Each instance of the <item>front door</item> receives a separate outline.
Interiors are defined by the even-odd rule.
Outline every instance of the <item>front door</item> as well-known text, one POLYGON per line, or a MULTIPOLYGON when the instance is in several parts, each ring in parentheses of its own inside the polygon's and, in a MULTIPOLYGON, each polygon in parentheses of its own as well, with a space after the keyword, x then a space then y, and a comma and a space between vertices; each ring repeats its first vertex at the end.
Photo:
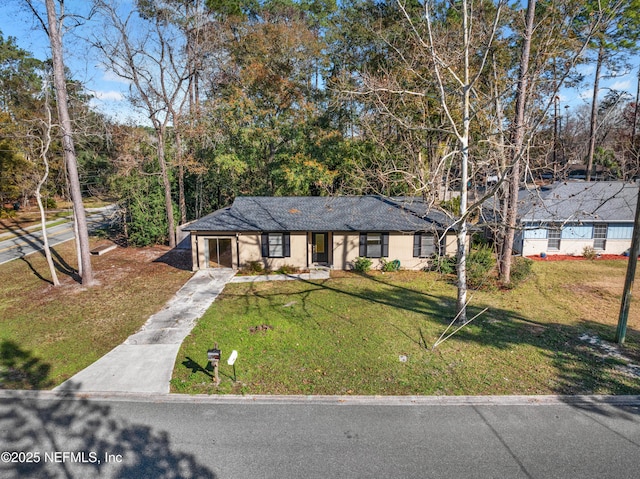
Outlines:
POLYGON ((315 263, 328 263, 329 260, 328 255, 328 233, 312 233, 312 249, 313 247, 312 262, 315 263))

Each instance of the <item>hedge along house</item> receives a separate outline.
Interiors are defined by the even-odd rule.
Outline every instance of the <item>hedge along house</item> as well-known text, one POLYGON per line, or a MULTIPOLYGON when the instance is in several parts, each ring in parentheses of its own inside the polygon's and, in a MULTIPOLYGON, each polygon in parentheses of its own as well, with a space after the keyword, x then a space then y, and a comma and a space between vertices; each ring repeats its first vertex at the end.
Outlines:
POLYGON ((543 254, 583 255, 585 247, 593 248, 596 253, 621 255, 625 253, 630 247, 633 231, 633 225, 638 189, 638 185, 634 183, 614 182, 562 182, 543 190, 534 190, 525 195, 520 210, 520 227, 515 243, 524 257, 543 254))
POLYGON ((185 228, 190 234, 194 270, 221 267, 237 269, 247 268, 252 262, 259 262, 265 269, 276 270, 285 265, 303 269, 322 266, 343 270, 352 268, 357 257, 373 258, 374 267, 380 267, 383 259, 400 261, 401 267, 407 269, 422 269, 434 255, 456 255, 456 233, 452 228, 453 220, 442 211, 431 207, 420 198, 389 198, 377 196, 343 196, 337 197, 238 197, 230 207, 224 208, 195 221, 185 228))

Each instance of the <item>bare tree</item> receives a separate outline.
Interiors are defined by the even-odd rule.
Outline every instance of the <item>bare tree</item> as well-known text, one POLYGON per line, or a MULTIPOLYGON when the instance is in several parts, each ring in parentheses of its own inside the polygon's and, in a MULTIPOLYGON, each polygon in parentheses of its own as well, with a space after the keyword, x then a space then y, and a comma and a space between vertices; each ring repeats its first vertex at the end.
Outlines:
POLYGON ((515 110, 512 132, 512 150, 511 168, 506 213, 506 232, 501 250, 501 256, 499 264, 500 274, 503 281, 508 284, 511 277, 511 262, 517 217, 518 194, 520 183, 520 165, 523 152, 523 148, 526 127, 525 122, 525 113, 527 93, 529 82, 529 67, 531 44, 534 26, 536 0, 528 0, 526 18, 526 23, 523 38, 518 79, 515 110))
POLYGON ((166 150, 167 130, 171 123, 177 119, 182 108, 188 99, 185 89, 191 73, 189 64, 184 54, 184 42, 175 26, 160 12, 143 18, 136 10, 131 10, 122 18, 116 1, 101 1, 95 2, 104 19, 105 33, 102 37, 93 39, 93 43, 104 55, 103 64, 117 75, 131 83, 131 92, 130 99, 133 105, 144 108, 153 126, 157 141, 157 154, 164 191, 165 205, 170 247, 175 247, 176 243, 172 194, 166 150))
POLYGON ((503 3, 499 2, 496 7, 492 24, 483 39, 483 45, 475 43, 477 39, 472 37, 473 5, 466 0, 462 0, 457 13, 461 16, 460 29, 461 41, 459 55, 460 66, 455 65, 450 54, 440 50, 442 46, 438 42, 434 31, 432 6, 428 2, 424 2, 424 17, 426 25, 426 36, 421 35, 413 22, 402 1, 398 0, 398 4, 411 25, 412 30, 430 56, 441 108, 448 123, 450 133, 457 139, 459 164, 460 200, 459 217, 457 224, 457 322, 466 323, 467 291, 467 281, 468 219, 470 212, 468 197, 469 169, 470 153, 469 155, 472 106, 472 92, 485 68, 492 44, 497 34, 503 3), (473 72, 471 66, 472 58, 480 50, 480 58, 473 72), (450 93, 453 86, 455 93, 450 93))
POLYGON ((598 97, 603 67, 609 66, 611 70, 617 70, 621 59, 631 51, 636 50, 638 40, 640 36, 639 30, 640 22, 637 12, 638 7, 637 3, 626 0, 599 0, 586 2, 585 9, 585 14, 597 18, 598 26, 589 39, 592 47, 597 50, 593 89, 591 101, 591 111, 589 124, 590 128, 586 167, 586 180, 591 181, 598 130, 598 97))
POLYGON ((82 199, 74 141, 72 123, 68 108, 68 100, 63 52, 62 34, 63 24, 65 17, 64 2, 59 0, 60 12, 57 11, 54 0, 45 0, 47 15, 47 22, 42 18, 31 0, 26 0, 28 5, 41 24, 50 41, 52 56, 53 74, 59 120, 62 136, 62 143, 74 213, 74 218, 77 225, 76 233, 79 251, 78 265, 83 285, 90 286, 94 284, 93 272, 91 262, 88 230, 85 212, 82 199))
POLYGON ((60 284, 53 261, 49 244, 46 223, 46 216, 42 199, 42 188, 49 176, 49 165, 48 156, 52 138, 53 123, 49 98, 49 85, 46 81, 44 87, 44 109, 45 117, 40 122, 40 133, 35 136, 38 146, 38 155, 44 166, 44 172, 39 178, 35 190, 35 194, 40 214, 41 224, 41 231, 46 260, 48 265, 54 286, 59 286, 60 284))

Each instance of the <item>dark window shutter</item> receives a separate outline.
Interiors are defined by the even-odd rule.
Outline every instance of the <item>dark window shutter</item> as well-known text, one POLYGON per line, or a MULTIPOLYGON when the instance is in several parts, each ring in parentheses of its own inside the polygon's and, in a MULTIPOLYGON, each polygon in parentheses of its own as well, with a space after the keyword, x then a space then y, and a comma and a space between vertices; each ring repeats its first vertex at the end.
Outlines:
POLYGON ((291 256, 290 251, 290 233, 284 233, 283 236, 283 256, 285 257, 289 257, 291 256))
POLYGON ((420 257, 421 241, 421 233, 415 233, 414 235, 413 248, 413 257, 420 257))
POLYGON ((268 233, 262 233, 261 238, 261 249, 262 257, 268 257, 269 255, 269 240, 268 233))
POLYGON ((366 233, 362 233, 360 234, 359 245, 359 256, 362 257, 366 257, 367 253, 366 248, 367 237, 366 233))
POLYGON ((389 234, 387 233, 382 233, 381 237, 382 239, 382 251, 381 256, 384 257, 388 257, 389 255, 389 234))

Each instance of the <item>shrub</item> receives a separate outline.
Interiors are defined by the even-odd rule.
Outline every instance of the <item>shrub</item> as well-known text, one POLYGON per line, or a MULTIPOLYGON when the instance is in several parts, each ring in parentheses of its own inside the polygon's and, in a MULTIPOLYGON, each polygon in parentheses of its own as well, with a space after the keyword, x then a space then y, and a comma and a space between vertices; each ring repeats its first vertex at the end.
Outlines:
POLYGON ((394 272, 399 270, 400 266, 400 261, 398 260, 388 261, 384 258, 381 259, 382 267, 382 271, 387 272, 394 272))
POLYGON ((295 266, 287 264, 285 264, 281 266, 276 270, 276 273, 281 274, 292 274, 297 272, 299 270, 295 266))
POLYGON ((15 210, 13 209, 4 208, 0 208, 0 218, 14 218, 17 214, 15 210))
POLYGON ((256 274, 260 274, 264 272, 264 268, 263 263, 259 261, 253 260, 248 263, 246 269, 251 273, 256 274))
POLYGON ((515 257, 512 262, 511 269, 511 288, 515 287, 524 281, 531 276, 532 272, 533 260, 523 257, 515 257))
POLYGON ((594 248, 590 246, 586 246, 583 248, 583 252, 582 254, 584 258, 591 260, 595 259, 597 256, 597 254, 594 248))
MULTIPOLYGON (((164 244, 168 239, 168 228, 166 214, 164 193, 162 185, 158 177, 137 172, 132 172, 129 176, 117 178, 115 189, 121 199, 120 203, 124 210, 124 214, 122 218, 122 230, 130 245, 143 247, 153 244, 164 244)), ((177 208, 173 211, 177 213, 177 208)))
POLYGON ((467 259, 467 282, 469 287, 473 289, 477 289, 483 286, 487 278, 488 273, 492 270, 495 265, 496 261, 494 257, 493 252, 489 247, 484 246, 470 253, 467 259))
POLYGON ((460 215, 461 197, 457 196, 450 199, 451 200, 442 201, 440 205, 442 208, 452 213, 453 215, 458 216, 460 215))
POLYGON ((456 267, 456 257, 440 256, 436 256, 433 260, 430 265, 429 270, 439 272, 446 275, 455 273, 456 267))
POLYGON ((57 208, 57 203, 54 198, 48 197, 46 198, 45 198, 43 203, 45 208, 48 209, 53 209, 57 208))
POLYGON ((372 263, 371 259, 364 257, 357 257, 354 263, 354 270, 363 273, 368 271, 371 269, 372 263))

